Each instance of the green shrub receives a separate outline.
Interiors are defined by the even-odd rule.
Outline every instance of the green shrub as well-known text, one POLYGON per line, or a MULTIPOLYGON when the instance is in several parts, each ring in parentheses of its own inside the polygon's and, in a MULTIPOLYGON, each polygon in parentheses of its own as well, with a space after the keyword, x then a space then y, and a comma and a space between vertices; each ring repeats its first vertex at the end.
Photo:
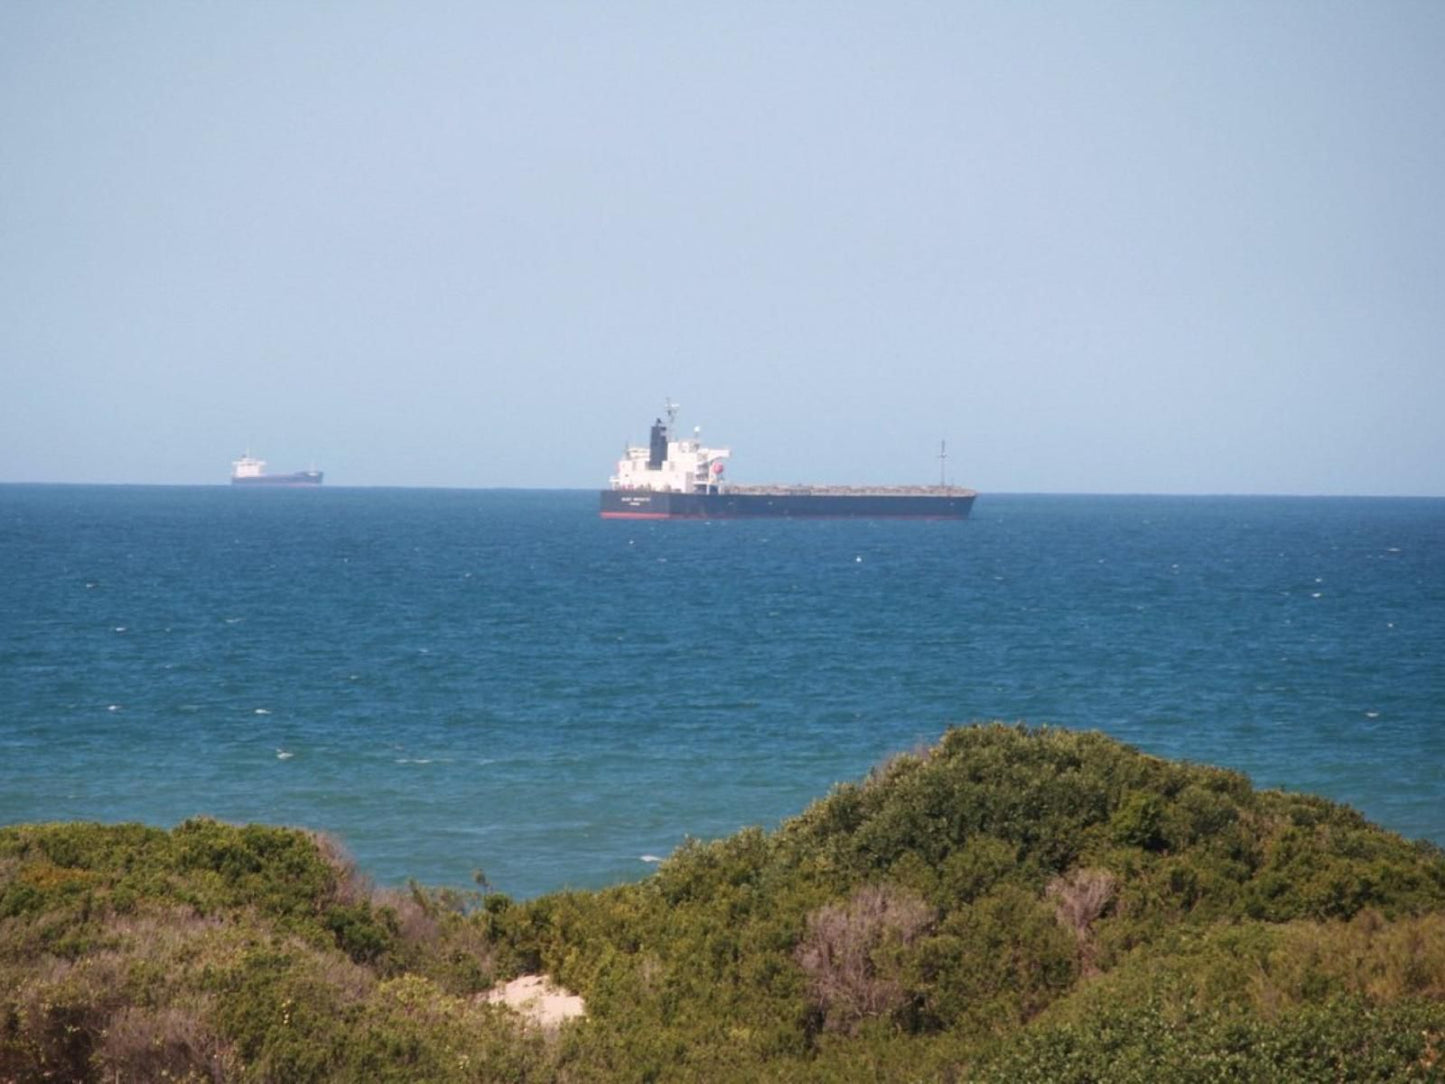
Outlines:
POLYGON ((191 820, 168 832, 134 825, 67 824, 0 827, 0 1080, 542 1080, 791 1081, 1439 1079, 1445 1042, 1445 855, 1377 829, 1350 809, 1312 797, 1253 790, 1240 774, 1152 758, 1099 735, 988 724, 950 730, 935 747, 891 759, 862 782, 842 785, 772 833, 753 828, 714 842, 689 841, 641 883, 517 902, 495 893, 422 888, 376 893, 330 838, 298 830, 191 820), (543 970, 587 998, 588 1018, 547 1037, 477 998, 495 979, 543 970))

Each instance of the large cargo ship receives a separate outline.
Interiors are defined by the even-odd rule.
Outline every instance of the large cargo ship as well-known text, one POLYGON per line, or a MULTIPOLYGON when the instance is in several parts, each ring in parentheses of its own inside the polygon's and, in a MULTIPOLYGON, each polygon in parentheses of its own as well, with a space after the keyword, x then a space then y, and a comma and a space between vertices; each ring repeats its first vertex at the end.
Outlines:
POLYGON ((323 472, 314 468, 287 474, 269 474, 265 472, 266 461, 251 456, 248 450, 243 456, 232 463, 231 483, 234 485, 288 487, 308 487, 321 485, 323 480, 323 472))
POLYGON ((735 485, 722 481, 731 449, 704 447, 697 438, 676 440, 673 435, 677 405, 669 401, 666 422, 659 418, 652 424, 648 446, 628 445, 607 490, 601 492, 600 515, 609 519, 695 519, 767 517, 872 517, 957 520, 967 518, 977 492, 948 484, 906 486, 783 485, 735 485))

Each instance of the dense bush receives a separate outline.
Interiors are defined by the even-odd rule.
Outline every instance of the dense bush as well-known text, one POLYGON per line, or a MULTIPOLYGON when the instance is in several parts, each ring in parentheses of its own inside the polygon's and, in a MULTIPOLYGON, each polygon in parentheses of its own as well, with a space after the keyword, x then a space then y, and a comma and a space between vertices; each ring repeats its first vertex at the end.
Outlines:
POLYGON ((975 1067, 972 1078, 986 1084, 1155 1084, 1160 1081, 1205 1084, 1227 1081, 1248 1084, 1420 1081, 1441 1079, 1445 1037, 1439 1005, 1408 1001, 1380 1008, 1348 997, 1294 1007, 1271 1018, 1228 1009, 1166 1011, 1155 1005, 1104 1012, 1079 1024, 1029 1029, 1000 1045, 998 1054, 975 1067))
POLYGON ((843 785, 777 830, 684 845, 646 881, 592 893, 561 893, 518 904, 499 893, 371 889, 328 838, 292 829, 188 821, 169 832, 132 825, 61 824, 0 828, 0 1080, 554 1081, 900 1080, 1425 1080, 1445 1074, 1445 867, 1440 850, 1377 830, 1348 808, 1307 796, 1255 791, 1239 774, 1148 757, 1099 735, 995 725, 950 730, 935 747, 891 759, 860 783, 843 785), (586 997, 588 1018, 545 1035, 476 996, 495 981, 542 970, 586 997))

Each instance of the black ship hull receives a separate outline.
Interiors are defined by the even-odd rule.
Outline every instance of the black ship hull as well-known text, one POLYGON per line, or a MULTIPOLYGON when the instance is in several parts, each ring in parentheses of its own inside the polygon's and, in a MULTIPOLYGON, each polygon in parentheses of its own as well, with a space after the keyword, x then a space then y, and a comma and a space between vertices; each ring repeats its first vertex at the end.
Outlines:
POLYGON ((621 519, 818 518, 886 518, 944 520, 962 520, 968 516, 976 494, 969 491, 928 492, 924 491, 845 493, 806 490, 745 493, 729 492, 691 493, 639 490, 602 490, 600 512, 602 518, 621 519))

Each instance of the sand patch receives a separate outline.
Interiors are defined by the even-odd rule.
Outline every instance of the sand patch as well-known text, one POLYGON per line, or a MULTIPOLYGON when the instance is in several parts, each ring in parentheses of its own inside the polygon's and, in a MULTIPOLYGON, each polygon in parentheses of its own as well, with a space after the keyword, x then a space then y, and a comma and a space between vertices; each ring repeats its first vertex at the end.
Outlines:
POLYGON ((506 1005, 529 1021, 547 1030, 554 1029, 567 1020, 585 1016, 585 1004, 582 998, 557 985, 546 975, 523 975, 482 995, 486 1003, 506 1005))

